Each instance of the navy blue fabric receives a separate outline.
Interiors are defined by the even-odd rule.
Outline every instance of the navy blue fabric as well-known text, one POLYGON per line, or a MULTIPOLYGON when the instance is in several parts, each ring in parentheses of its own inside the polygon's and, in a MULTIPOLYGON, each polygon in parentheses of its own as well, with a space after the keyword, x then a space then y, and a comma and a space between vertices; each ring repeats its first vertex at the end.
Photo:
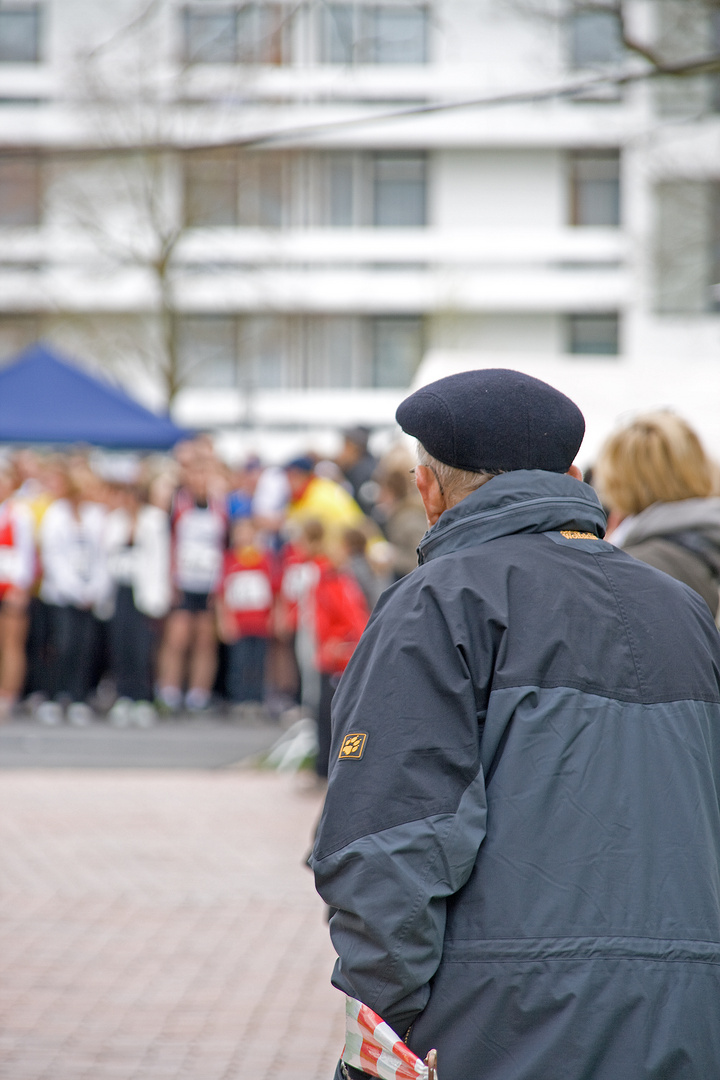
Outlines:
POLYGON ((396 419, 405 432, 417 438, 429 453, 445 464, 462 469, 481 471, 536 469, 565 473, 573 462, 582 442, 586 425, 581 411, 569 398, 541 380, 510 369, 478 369, 448 376, 422 387, 403 401, 396 411, 396 419))
POLYGON ((190 433, 177 426, 166 416, 157 415, 141 405, 121 390, 89 375, 42 345, 34 345, 0 371, 0 442, 43 443, 55 444, 82 443, 118 449, 168 449, 190 433))
POLYGON ((400 1033, 420 1056, 437 1047, 442 1080, 618 1080, 700 1080, 718 1073, 720 1040, 720 641, 706 604, 692 590, 599 539, 604 516, 592 490, 570 478, 536 471, 497 476, 443 516, 420 544, 422 566, 383 595, 334 697, 330 784, 313 856, 318 890, 337 912, 329 925, 338 956, 333 983, 368 1004, 400 1033), (354 731, 367 735, 362 759, 338 759, 343 738, 354 731), (590 536, 562 535, 567 522, 590 536))

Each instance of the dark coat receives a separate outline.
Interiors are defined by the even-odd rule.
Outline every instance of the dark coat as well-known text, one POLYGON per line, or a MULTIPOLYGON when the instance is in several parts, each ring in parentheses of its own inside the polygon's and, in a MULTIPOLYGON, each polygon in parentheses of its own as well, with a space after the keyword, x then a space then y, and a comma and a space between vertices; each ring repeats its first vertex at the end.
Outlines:
POLYGON ((720 575, 720 497, 685 499, 670 503, 655 503, 633 518, 625 520, 612 538, 612 542, 634 557, 684 582, 705 599, 714 617, 718 615, 720 575))
POLYGON ((541 472, 515 472, 496 477, 443 516, 420 544, 422 566, 383 595, 336 694, 330 783, 312 860, 319 892, 337 912, 329 924, 338 959, 332 982, 369 1005, 399 1032, 420 1057, 437 1046, 441 1080, 706 1080, 720 1071, 720 641, 706 605, 692 590, 587 533, 603 533, 604 516, 592 490, 567 476, 541 472), (340 757, 346 736, 358 734, 349 753, 340 757))

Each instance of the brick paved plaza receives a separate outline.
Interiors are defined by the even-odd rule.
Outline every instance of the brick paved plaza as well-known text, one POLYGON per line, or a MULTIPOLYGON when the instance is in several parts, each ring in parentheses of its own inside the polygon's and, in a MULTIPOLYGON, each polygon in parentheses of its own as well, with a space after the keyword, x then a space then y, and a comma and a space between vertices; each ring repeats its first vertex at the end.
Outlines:
POLYGON ((304 862, 322 799, 302 792, 295 777, 242 769, 217 771, 21 770, 0 773, 0 1080, 290 1080, 330 1079, 343 1039, 343 998, 328 984, 333 958, 322 907, 304 862))

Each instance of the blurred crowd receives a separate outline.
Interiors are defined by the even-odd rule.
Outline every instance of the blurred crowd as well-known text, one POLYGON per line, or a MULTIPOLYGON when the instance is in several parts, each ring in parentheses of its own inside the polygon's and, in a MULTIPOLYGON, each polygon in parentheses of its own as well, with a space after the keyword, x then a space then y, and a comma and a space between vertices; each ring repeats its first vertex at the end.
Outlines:
POLYGON ((415 548, 427 525, 411 474, 413 459, 406 446, 395 446, 379 460, 368 450, 369 430, 355 427, 344 432, 340 451, 332 461, 309 453, 279 465, 266 465, 253 456, 234 469, 220 459, 206 436, 179 444, 171 455, 142 458, 122 480, 84 453, 60 454, 21 450, 0 461, 0 717, 24 708, 44 723, 86 725, 101 717, 118 726, 149 726, 165 715, 218 708, 244 719, 311 716, 319 726, 318 773, 327 772, 331 695, 381 592, 416 566, 415 548))
MULTIPOLYGON (((326 776, 330 741, 330 705, 336 685, 383 590, 416 567, 416 547, 426 528, 425 514, 412 477, 414 458, 405 443, 395 445, 378 460, 370 451, 367 428, 344 430, 340 452, 331 460, 307 453, 277 466, 252 456, 233 469, 220 459, 206 435, 178 445, 171 455, 138 459, 122 479, 84 453, 44 454, 25 448, 0 459, 0 719, 24 709, 44 723, 85 725, 101 718, 117 726, 150 726, 163 716, 219 710, 245 721, 311 718, 318 724, 317 773, 326 776)), ((594 485, 609 514, 608 539, 635 556, 680 579, 701 595, 717 618, 720 607, 720 474, 690 425, 669 411, 637 418, 609 438, 585 479, 594 485)))

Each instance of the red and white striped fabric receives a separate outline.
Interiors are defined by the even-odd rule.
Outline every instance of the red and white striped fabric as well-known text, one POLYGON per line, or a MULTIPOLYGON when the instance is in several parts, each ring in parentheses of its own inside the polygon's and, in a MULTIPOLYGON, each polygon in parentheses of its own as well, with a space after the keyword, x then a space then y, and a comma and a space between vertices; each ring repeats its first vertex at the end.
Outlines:
POLYGON ((428 1080, 429 1069, 405 1044, 393 1029, 368 1007, 356 999, 346 997, 346 1040, 342 1060, 348 1065, 382 1080, 428 1080))

